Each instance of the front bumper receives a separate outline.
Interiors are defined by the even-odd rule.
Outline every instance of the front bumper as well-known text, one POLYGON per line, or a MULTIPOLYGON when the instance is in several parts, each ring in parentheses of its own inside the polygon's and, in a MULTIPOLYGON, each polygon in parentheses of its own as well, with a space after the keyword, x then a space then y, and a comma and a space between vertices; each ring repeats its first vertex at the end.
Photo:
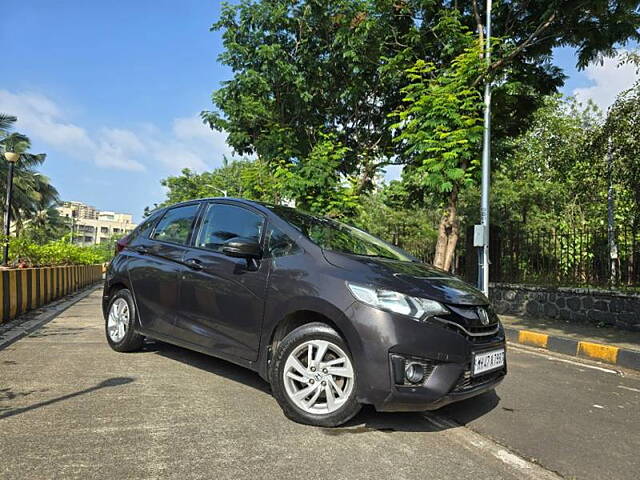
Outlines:
POLYGON ((382 402, 375 405, 377 411, 416 411, 435 410, 451 403, 471 398, 494 389, 504 378, 506 374, 506 368, 493 372, 480 382, 468 388, 460 388, 459 381, 453 384, 453 388, 450 388, 450 384, 434 371, 425 385, 417 387, 401 387, 391 386, 388 396, 382 402), (437 384, 435 386, 429 383, 437 384))
POLYGON ((358 372, 357 396, 360 402, 374 405, 378 411, 420 411, 437 409, 447 404, 473 397, 495 388, 503 380, 507 370, 506 359, 504 367, 475 377, 471 377, 472 353, 506 348, 504 332, 501 326, 496 333, 489 336, 472 338, 460 331, 437 322, 418 322, 410 318, 381 311, 356 302, 349 313, 362 343, 358 351, 352 351, 358 372), (397 370, 393 364, 392 358, 423 362, 426 371, 425 380, 419 384, 399 383, 397 370))

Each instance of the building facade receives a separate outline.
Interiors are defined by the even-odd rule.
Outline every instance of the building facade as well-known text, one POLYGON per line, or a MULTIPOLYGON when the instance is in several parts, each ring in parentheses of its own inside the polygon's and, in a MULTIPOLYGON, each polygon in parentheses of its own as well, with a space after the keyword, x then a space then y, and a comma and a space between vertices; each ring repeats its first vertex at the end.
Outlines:
POLYGON ((133 215, 108 211, 100 211, 93 207, 80 202, 69 201, 62 203, 58 209, 61 216, 69 218, 74 243, 82 245, 89 245, 102 243, 110 241, 115 236, 121 237, 131 232, 137 226, 133 221, 133 215))

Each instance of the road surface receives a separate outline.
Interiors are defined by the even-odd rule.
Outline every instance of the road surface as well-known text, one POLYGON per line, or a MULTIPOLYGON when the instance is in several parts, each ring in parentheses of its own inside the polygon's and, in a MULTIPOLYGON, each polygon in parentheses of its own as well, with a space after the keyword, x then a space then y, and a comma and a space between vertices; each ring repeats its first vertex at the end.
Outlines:
POLYGON ((268 385, 252 372, 217 359, 161 343, 149 343, 143 352, 127 354, 112 352, 104 338, 98 289, 31 334, 0 350, 0 479, 90 478, 317 479, 509 479, 532 478, 636 479, 640 466, 640 376, 631 372, 619 373, 607 367, 518 347, 508 348, 509 375, 497 391, 432 413, 381 414, 367 408, 344 428, 326 429, 299 425, 286 419, 269 393, 268 385))

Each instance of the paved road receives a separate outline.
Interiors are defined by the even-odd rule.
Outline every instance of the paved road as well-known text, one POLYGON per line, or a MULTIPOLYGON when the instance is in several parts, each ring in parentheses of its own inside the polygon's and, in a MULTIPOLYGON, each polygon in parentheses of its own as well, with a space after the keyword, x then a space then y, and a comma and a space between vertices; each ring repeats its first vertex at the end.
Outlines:
POLYGON ((436 418, 418 414, 379 414, 367 408, 344 429, 326 429, 301 426, 286 419, 269 393, 268 386, 257 375, 226 362, 161 343, 149 344, 141 353, 119 354, 110 350, 104 340, 99 305, 100 293, 96 291, 32 334, 0 350, 0 479, 93 478, 340 479, 481 479, 554 478, 550 471, 577 478, 636 478, 640 445, 640 377, 625 377, 515 348, 510 350, 510 375, 496 393, 438 411, 436 418), (449 420, 468 425, 455 429, 449 420), (523 459, 534 459, 542 468, 523 459))

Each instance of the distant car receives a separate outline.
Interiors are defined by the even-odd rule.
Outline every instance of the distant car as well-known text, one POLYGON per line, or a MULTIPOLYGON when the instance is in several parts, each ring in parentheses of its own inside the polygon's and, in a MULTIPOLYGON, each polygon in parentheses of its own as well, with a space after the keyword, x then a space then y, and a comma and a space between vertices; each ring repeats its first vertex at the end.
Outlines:
POLYGON ((410 255, 361 230, 327 218, 307 214, 291 208, 228 198, 215 198, 182 203, 156 211, 117 245, 119 251, 106 272, 103 301, 107 340, 114 350, 127 353, 141 348, 145 336, 222 358, 253 370, 271 384, 273 394, 287 416, 295 421, 320 426, 337 426, 351 419, 364 404, 373 404, 378 411, 418 411, 434 409, 493 389, 506 376, 505 340, 503 328, 485 296, 470 285, 438 269, 422 264, 410 255))

